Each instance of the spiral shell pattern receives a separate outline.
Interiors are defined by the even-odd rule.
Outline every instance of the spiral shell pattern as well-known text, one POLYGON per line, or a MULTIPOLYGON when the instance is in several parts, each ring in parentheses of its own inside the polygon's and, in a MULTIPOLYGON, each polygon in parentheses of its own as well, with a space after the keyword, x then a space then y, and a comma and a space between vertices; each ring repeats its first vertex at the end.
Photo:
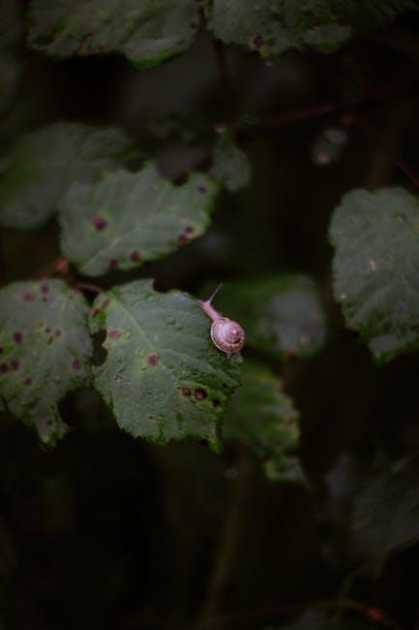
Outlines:
POLYGON ((227 318, 220 317, 212 323, 210 334, 213 342, 216 347, 223 352, 229 354, 240 352, 244 345, 245 341, 245 333, 242 327, 236 322, 227 318))

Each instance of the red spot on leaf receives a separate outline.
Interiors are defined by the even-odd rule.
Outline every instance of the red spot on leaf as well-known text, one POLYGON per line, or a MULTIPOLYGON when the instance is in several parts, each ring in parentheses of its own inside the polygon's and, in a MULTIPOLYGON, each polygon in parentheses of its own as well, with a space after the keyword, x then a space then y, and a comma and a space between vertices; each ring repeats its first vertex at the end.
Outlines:
POLYGON ((14 340, 16 344, 21 344, 23 340, 23 336, 22 333, 18 332, 15 332, 13 336, 13 340, 14 340))
POLYGON ((143 258, 140 252, 136 251, 132 251, 130 255, 130 260, 133 262, 140 262, 144 259, 143 258))
POLYGON ((376 623, 383 623, 385 618, 383 613, 380 609, 372 607, 367 610, 367 617, 376 623))
POLYGON ((56 263, 55 268, 56 272, 65 275, 69 272, 69 263, 67 259, 65 258, 60 258, 56 263))
POLYGON ((33 292, 28 291, 23 294, 23 300, 27 302, 32 302, 35 300, 35 296, 33 292))
POLYGON ((192 393, 192 392, 190 388, 186 386, 182 386, 180 389, 181 395, 185 397, 190 397, 192 393))
POLYGON ((103 217, 97 215, 91 219, 93 225, 97 231, 101 231, 105 229, 107 227, 108 223, 103 217))
POLYGON ((120 338, 122 334, 120 331, 116 330, 108 330, 107 332, 107 336, 112 339, 115 340, 119 339, 120 338))
POLYGON ((214 399, 212 403, 214 408, 216 408, 220 407, 221 403, 220 400, 216 399, 214 399))
POLYGON ((32 385, 32 381, 33 382, 31 377, 27 377, 24 381, 24 385, 28 386, 32 385))
POLYGON ((147 362, 150 366, 154 367, 158 365, 160 361, 160 358, 158 354, 156 353, 152 353, 154 354, 150 354, 147 358, 147 362))
POLYGON ((183 245, 189 242, 193 237, 195 232, 194 228, 190 226, 186 226, 183 230, 178 239, 179 244, 183 245))
POLYGON ((81 365, 80 360, 76 359, 74 359, 72 363, 72 368, 75 370, 79 370, 81 369, 81 365))
POLYGON ((110 262, 110 268, 113 269, 117 269, 119 267, 119 263, 118 260, 114 259, 113 258, 110 262))
POLYGON ((62 335, 62 331, 60 329, 56 329, 55 331, 55 335, 56 337, 60 337, 62 335))
POLYGON ((197 388, 194 393, 195 399, 199 401, 201 401, 207 398, 207 393, 205 389, 201 388, 197 388))
POLYGON ((43 284, 41 287, 41 291, 43 295, 48 295, 49 291, 49 286, 47 284, 43 284))

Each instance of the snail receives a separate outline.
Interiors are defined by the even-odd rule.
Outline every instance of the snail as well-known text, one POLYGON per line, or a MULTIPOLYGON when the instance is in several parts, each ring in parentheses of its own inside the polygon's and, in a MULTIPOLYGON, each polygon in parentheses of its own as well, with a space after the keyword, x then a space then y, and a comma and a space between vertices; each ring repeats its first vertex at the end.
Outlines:
POLYGON ((212 341, 219 350, 227 354, 228 357, 240 352, 244 345, 245 341, 245 332, 241 326, 237 322, 225 317, 216 311, 212 305, 212 301, 222 285, 219 285, 212 295, 206 301, 200 301, 200 305, 205 314, 212 320, 210 335, 212 341))

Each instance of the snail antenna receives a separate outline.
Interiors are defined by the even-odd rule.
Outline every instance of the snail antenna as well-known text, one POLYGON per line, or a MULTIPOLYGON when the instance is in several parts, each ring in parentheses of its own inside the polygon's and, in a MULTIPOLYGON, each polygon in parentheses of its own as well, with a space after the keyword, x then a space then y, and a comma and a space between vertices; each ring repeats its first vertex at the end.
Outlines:
POLYGON ((213 292, 210 296, 206 301, 207 303, 211 304, 213 300, 223 285, 223 283, 220 283, 213 292))

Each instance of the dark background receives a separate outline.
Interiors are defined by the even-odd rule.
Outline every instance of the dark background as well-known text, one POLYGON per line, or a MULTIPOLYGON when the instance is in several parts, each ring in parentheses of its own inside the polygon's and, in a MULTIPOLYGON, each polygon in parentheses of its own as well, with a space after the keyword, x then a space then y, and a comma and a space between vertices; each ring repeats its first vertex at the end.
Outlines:
MULTIPOLYGON (((307 486, 267 482, 256 461, 243 447, 229 444, 219 457, 199 443, 186 442, 165 447, 152 446, 121 433, 95 393, 82 391, 63 402, 62 411, 73 430, 54 451, 41 449, 34 432, 5 416, 0 425, 0 602, 5 629, 76 629, 150 630, 192 628, 261 628, 290 622, 307 607, 344 609, 356 623, 366 619, 388 627, 417 628, 419 549, 414 543, 377 561, 352 530, 351 513, 358 494, 370 481, 368 464, 379 455, 387 464, 417 453, 419 442, 418 356, 407 356, 379 369, 355 334, 347 331, 332 295, 331 272, 332 251, 327 238, 330 215, 344 192, 352 188, 400 185, 414 192, 419 182, 419 19, 410 14, 370 39, 355 40, 335 55, 289 52, 276 63, 267 63, 240 49, 221 47, 203 33, 189 51, 159 68, 138 72, 121 57, 108 56, 56 62, 21 48, 21 73, 13 102, 0 120, 2 151, 21 133, 58 120, 121 125, 147 153, 157 157, 162 172, 177 180, 193 168, 207 169, 219 124, 235 125, 238 143, 252 161, 252 186, 234 196, 224 192, 208 235, 161 263, 145 266, 140 273, 115 273, 103 279, 104 287, 140 276, 156 278, 160 289, 180 288, 198 293, 207 283, 291 270, 312 275, 320 287, 329 327, 328 345, 314 360, 272 366, 282 376, 301 413, 301 459, 307 478, 307 486), (339 128, 348 140, 342 150, 324 139, 329 128, 339 128)), ((39 276, 59 255, 56 224, 34 232, 0 231, 0 283, 39 276)), ((388 512, 398 511, 402 492, 387 504, 388 512)), ((305 627, 318 627, 310 618, 305 627)), ((386 527, 385 516, 376 527, 386 527)))

